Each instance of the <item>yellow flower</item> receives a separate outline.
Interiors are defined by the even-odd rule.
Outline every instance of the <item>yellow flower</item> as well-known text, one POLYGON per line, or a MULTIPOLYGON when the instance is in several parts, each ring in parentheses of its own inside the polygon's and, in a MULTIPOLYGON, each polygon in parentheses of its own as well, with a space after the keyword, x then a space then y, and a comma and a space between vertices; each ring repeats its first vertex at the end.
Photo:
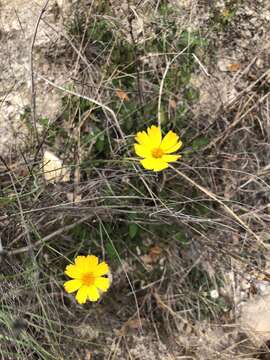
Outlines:
POLYGON ((182 155, 172 155, 170 154, 180 149, 182 145, 182 141, 180 140, 178 135, 171 131, 170 130, 162 140, 162 136, 161 129, 158 127, 153 125, 153 126, 147 128, 147 131, 137 132, 135 139, 137 142, 134 146, 137 155, 143 158, 140 162, 145 169, 156 171, 160 171, 168 167, 168 163, 173 162, 179 159, 182 155))
POLYGON ((100 297, 101 293, 107 291, 110 285, 110 281, 107 277, 103 277, 103 275, 107 275, 109 273, 109 269, 108 265, 104 262, 98 263, 98 258, 93 255, 86 256, 77 256, 75 260, 75 264, 67 265, 65 272, 72 280, 70 280, 64 283, 64 288, 69 294, 78 290, 76 295, 76 299, 80 304, 84 304, 88 299, 91 301, 97 301, 100 297))

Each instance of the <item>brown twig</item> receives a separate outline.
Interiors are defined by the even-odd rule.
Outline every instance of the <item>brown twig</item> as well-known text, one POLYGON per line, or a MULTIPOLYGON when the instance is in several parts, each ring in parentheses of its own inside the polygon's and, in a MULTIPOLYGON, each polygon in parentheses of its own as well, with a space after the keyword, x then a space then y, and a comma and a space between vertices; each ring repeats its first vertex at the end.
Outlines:
POLYGON ((130 6, 130 4, 129 0, 127 0, 128 7, 129 13, 127 17, 129 26, 129 31, 130 35, 133 45, 134 60, 136 68, 136 72, 137 84, 139 99, 140 105, 143 109, 143 93, 141 84, 140 69, 139 62, 139 58, 137 48, 137 43, 134 36, 133 27, 133 23, 132 25, 135 16, 137 15, 135 10, 130 6))
POLYGON ((105 113, 106 111, 111 114, 115 123, 116 127, 118 130, 123 140, 125 139, 125 136, 121 128, 115 113, 111 108, 104 104, 96 100, 89 97, 70 90, 66 89, 63 87, 54 83, 42 76, 43 75, 38 74, 39 79, 40 78, 53 87, 58 89, 68 94, 82 98, 102 108, 102 109, 105 113))
POLYGON ((212 141, 211 140, 210 144, 205 147, 204 150, 208 149, 214 146, 219 142, 221 143, 219 144, 223 144, 229 135, 231 130, 235 127, 251 112, 260 104, 269 97, 270 93, 269 91, 267 94, 266 94, 262 97, 251 107, 243 114, 240 116, 236 116, 234 121, 229 125, 223 133, 212 141))
POLYGON ((190 178, 185 174, 171 165, 168 166, 171 168, 179 175, 187 181, 205 194, 210 198, 220 204, 229 215, 236 220, 238 224, 240 224, 242 228, 243 228, 258 241, 259 244, 261 245, 265 248, 266 246, 257 234, 255 234, 251 228, 234 212, 231 208, 222 201, 213 193, 209 190, 205 188, 190 178))
POLYGON ((18 249, 12 250, 8 252, 8 255, 17 255, 26 252, 31 251, 36 247, 43 244, 47 241, 51 239, 53 239, 52 238, 72 229, 79 224, 83 223, 84 221, 88 220, 93 217, 93 215, 87 216, 82 218, 76 222, 58 229, 50 234, 32 244, 27 245, 29 246, 22 247, 18 249))
POLYGON ((34 76, 33 59, 33 55, 35 43, 36 38, 40 22, 43 15, 46 10, 49 0, 46 0, 44 3, 43 7, 42 7, 36 23, 32 39, 30 50, 30 66, 31 86, 31 108, 32 120, 35 132, 37 142, 39 143, 39 138, 36 121, 37 121, 36 116, 36 96, 35 83, 34 76))

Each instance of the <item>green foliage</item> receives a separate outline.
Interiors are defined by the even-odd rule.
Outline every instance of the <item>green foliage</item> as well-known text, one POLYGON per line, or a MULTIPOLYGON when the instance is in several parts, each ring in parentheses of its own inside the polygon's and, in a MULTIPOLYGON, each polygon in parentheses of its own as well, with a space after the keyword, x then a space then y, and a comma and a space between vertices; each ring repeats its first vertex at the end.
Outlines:
POLYGON ((132 239, 136 237, 139 232, 139 226, 135 223, 131 223, 131 225, 130 223, 128 227, 129 233, 129 237, 132 239))
POLYGON ((195 89, 191 87, 189 87, 185 90, 184 94, 186 99, 190 102, 191 102, 195 101, 199 99, 199 90, 195 89))
POLYGON ((0 206, 4 206, 10 204, 14 202, 16 202, 16 198, 15 197, 11 198, 7 197, 0 197, 0 206))
POLYGON ((173 237, 178 241, 181 246, 187 246, 189 244, 188 239, 186 233, 182 230, 184 229, 179 228, 176 233, 175 233, 173 237))
POLYGON ((96 140, 95 147, 96 145, 96 150, 100 153, 104 150, 105 146, 105 137, 104 133, 100 133, 97 138, 96 140))
POLYGON ((63 127, 62 126, 55 123, 54 124, 50 124, 50 122, 48 118, 39 118, 38 120, 39 124, 43 126, 43 129, 46 135, 46 144, 52 146, 53 146, 56 140, 57 136, 61 138, 62 140, 67 139, 67 134, 63 127))
POLYGON ((209 281, 207 273, 200 268, 201 267, 194 266, 191 270, 189 274, 188 279, 190 282, 190 284, 194 290, 200 291, 208 291, 209 287, 209 281))
MULTIPOLYGON (((102 2, 95 6, 96 15, 89 21, 78 27, 77 35, 86 34, 83 39, 84 43, 91 44, 94 65, 97 59, 103 77, 110 79, 112 91, 110 106, 116 113, 121 127, 126 135, 133 134, 147 123, 156 122, 160 81, 164 68, 158 68, 159 75, 152 71, 151 64, 152 60, 149 54, 158 53, 166 53, 166 62, 171 61, 177 53, 181 54, 171 65, 165 78, 161 102, 161 124, 169 128, 183 126, 189 121, 190 104, 198 100, 200 91, 190 86, 191 77, 197 67, 193 55, 197 50, 206 48, 208 43, 201 33, 180 29, 172 7, 166 2, 160 2, 158 9, 158 20, 151 23, 153 36, 146 38, 143 42, 132 43, 121 30, 118 23, 111 17, 103 17, 104 14, 109 15, 110 7, 107 1, 102 2), (169 110, 168 103, 172 93, 183 100, 177 104, 175 111, 169 110), (148 94, 143 91, 142 83, 151 84, 152 89, 148 94), (116 89, 120 89, 128 96, 124 99, 119 98, 116 93, 116 89), (143 73, 142 68, 141 58, 149 59, 149 66, 145 65, 143 73), (138 76, 138 71, 144 75, 138 76)), ((63 104, 65 110, 63 116, 68 120, 72 115, 75 124, 89 110, 91 114, 91 132, 81 133, 82 141, 85 147, 90 146, 93 156, 93 141, 96 155, 102 156, 103 160, 112 158, 107 136, 110 137, 111 131, 104 133, 105 115, 101 109, 95 108, 88 102, 82 99, 78 99, 68 96, 63 104)), ((53 141, 55 132, 53 128, 49 135, 53 141)), ((160 62, 165 61, 164 57, 160 55, 160 62)))
POLYGON ((166 20, 170 19, 170 16, 173 16, 175 14, 175 10, 174 10, 173 6, 171 6, 167 3, 163 1, 160 1, 158 9, 160 14, 163 16, 164 20, 166 20))
POLYGON ((211 17, 211 25, 215 30, 220 31, 228 31, 229 26, 230 26, 234 19, 238 8, 241 4, 242 0, 227 0, 229 1, 225 1, 225 7, 226 8, 221 11, 214 9, 213 13, 211 17))
POLYGON ((89 26, 87 34, 88 38, 94 42, 94 44, 98 46, 100 50, 104 50, 105 47, 107 43, 112 41, 113 39, 113 34, 110 28, 110 24, 106 21, 102 20, 97 20, 95 23, 95 21, 89 26))
POLYGON ((106 253, 109 259, 113 262, 117 260, 119 255, 116 249, 111 243, 107 242, 105 245, 106 253))
POLYGON ((200 217, 204 217, 205 218, 209 217, 209 212, 210 212, 208 207, 202 203, 195 203, 194 205, 193 203, 192 209, 191 211, 193 215, 200 217))
POLYGON ((188 48, 190 52, 191 51, 194 51, 198 46, 201 47, 205 47, 208 45, 208 41, 204 38, 200 36, 198 32, 183 31, 180 36, 178 42, 178 46, 182 49, 188 48))
POLYGON ((86 240, 88 240, 90 241, 92 234, 92 233, 89 228, 85 225, 84 224, 80 224, 76 226, 70 231, 70 233, 72 237, 75 242, 82 242, 86 240))
POLYGON ((191 146, 194 151, 198 151, 205 147, 205 146, 209 144, 209 139, 208 139, 204 137, 200 137, 194 140, 193 141, 191 146))

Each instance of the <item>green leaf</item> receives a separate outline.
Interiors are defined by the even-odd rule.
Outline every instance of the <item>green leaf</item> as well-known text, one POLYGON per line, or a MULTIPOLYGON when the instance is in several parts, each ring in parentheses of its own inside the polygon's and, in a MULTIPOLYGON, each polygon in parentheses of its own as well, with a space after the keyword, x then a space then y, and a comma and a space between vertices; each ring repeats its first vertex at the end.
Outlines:
POLYGON ((40 124, 45 127, 48 127, 49 125, 49 119, 45 117, 43 118, 39 118, 38 120, 39 124, 40 124))
POLYGON ((179 241, 182 245, 187 245, 188 243, 188 242, 185 232, 182 230, 179 231, 174 235, 175 239, 179 241))
POLYGON ((183 46, 183 47, 190 46, 204 46, 208 45, 208 43, 207 39, 205 39, 199 36, 199 34, 195 32, 183 31, 180 36, 179 40, 179 44, 183 46))
POLYGON ((101 134, 97 139, 95 146, 96 144, 96 148, 98 152, 102 152, 104 149, 105 143, 105 139, 104 134, 101 134))
POLYGON ((139 227, 136 223, 133 223, 129 224, 129 236, 131 239, 135 238, 139 231, 139 227))
POLYGON ((195 151, 197 151, 201 149, 205 146, 209 144, 209 140, 206 138, 203 137, 195 139, 192 143, 192 149, 195 151))
POLYGON ((194 204, 193 209, 194 215, 202 217, 207 216, 209 214, 209 210, 205 205, 201 204, 197 203, 199 204, 194 204))
POLYGON ((199 92, 198 90, 191 87, 187 89, 186 88, 185 94, 185 98, 189 101, 194 101, 199 99, 199 92))
POLYGON ((107 243, 105 246, 106 252, 108 256, 111 260, 114 260, 118 258, 118 255, 115 248, 114 247, 111 243, 107 243))
POLYGON ((0 197, 0 205, 2 206, 7 205, 13 202, 15 202, 16 198, 15 200, 15 196, 14 198, 4 197, 0 197))

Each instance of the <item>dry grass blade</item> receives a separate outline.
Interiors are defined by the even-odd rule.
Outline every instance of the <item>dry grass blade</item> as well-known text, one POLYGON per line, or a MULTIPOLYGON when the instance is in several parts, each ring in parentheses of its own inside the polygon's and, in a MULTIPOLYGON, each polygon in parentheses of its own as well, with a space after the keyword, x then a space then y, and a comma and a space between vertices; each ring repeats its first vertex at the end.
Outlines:
POLYGON ((121 128, 115 113, 111 108, 104 104, 96 100, 84 95, 75 92, 67 89, 59 85, 58 85, 47 79, 43 76, 39 74, 37 74, 38 77, 53 87, 62 91, 65 93, 76 96, 80 98, 84 99, 100 107, 105 111, 106 111, 112 115, 115 125, 118 130, 121 137, 124 141, 125 137, 124 134, 121 128))
POLYGON ((251 228, 234 212, 231 208, 222 201, 213 193, 209 190, 205 188, 190 178, 185 174, 178 169, 174 167, 171 165, 169 165, 175 172, 191 184, 197 188, 205 194, 210 198, 212 199, 222 206, 228 214, 234 218, 238 223, 244 229, 252 236, 253 236, 260 246, 263 246, 264 248, 268 248, 267 247, 257 234, 255 234, 251 228))

